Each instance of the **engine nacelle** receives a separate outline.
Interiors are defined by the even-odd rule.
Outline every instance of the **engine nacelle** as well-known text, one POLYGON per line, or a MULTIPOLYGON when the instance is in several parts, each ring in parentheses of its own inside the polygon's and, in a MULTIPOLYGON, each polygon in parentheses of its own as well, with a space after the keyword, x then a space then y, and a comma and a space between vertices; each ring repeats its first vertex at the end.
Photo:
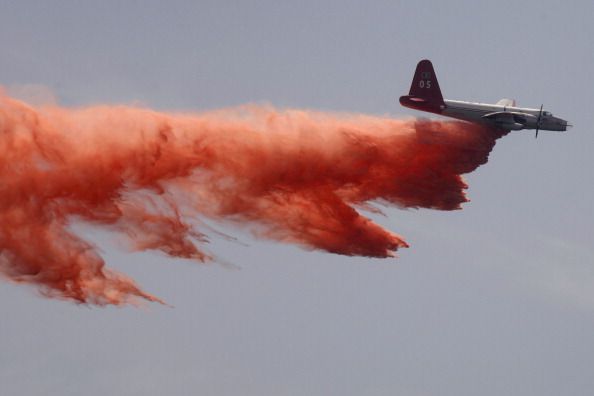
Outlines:
POLYGON ((510 129, 513 131, 518 131, 522 129, 524 129, 525 125, 518 122, 511 122, 513 123, 505 124, 505 129, 510 129))
POLYGON ((498 125, 503 128, 507 130, 521 130, 525 128, 525 124, 519 123, 514 123, 499 123, 498 125))

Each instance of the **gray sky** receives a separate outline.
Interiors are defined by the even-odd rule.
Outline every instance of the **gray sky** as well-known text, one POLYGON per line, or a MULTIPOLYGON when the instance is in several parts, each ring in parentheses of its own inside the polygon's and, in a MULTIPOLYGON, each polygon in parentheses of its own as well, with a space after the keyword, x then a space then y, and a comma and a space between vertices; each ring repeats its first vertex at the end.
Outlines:
POLYGON ((214 238, 210 249, 241 270, 169 259, 155 253, 124 253, 112 235, 83 225, 81 231, 100 246, 109 265, 135 278, 144 289, 175 305, 175 309, 154 305, 145 308, 91 308, 39 297, 32 288, 0 282, 0 394, 5 395, 423 395, 585 395, 594 390, 594 262, 592 157, 592 69, 594 65, 593 2, 526 1, 372 2, 329 1, 325 2, 154 2, 150 1, 56 2, 0 2, 0 84, 11 88, 35 83, 50 88, 60 104, 72 106, 100 103, 140 103, 162 110, 203 110, 253 102, 292 107, 409 117, 421 115, 398 106, 397 97, 407 92, 417 60, 432 58, 445 98, 493 102, 504 97, 516 98, 521 106, 544 107, 576 125, 567 133, 543 132, 536 142, 531 132, 514 132, 498 143, 487 164, 468 176, 470 201, 458 212, 386 209, 387 217, 373 217, 381 224, 405 237, 412 247, 401 251, 399 259, 385 260, 343 257, 270 242, 255 241, 240 230, 226 229, 250 246, 214 238))

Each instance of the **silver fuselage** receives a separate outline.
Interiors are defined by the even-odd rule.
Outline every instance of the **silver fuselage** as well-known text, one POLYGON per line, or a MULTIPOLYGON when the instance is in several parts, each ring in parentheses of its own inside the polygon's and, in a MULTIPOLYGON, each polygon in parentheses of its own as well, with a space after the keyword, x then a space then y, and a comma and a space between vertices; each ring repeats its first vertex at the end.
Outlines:
MULTIPOLYGON (((451 100, 444 99, 445 105, 440 114, 450 117, 462 120, 489 125, 505 129, 517 130, 524 129, 536 129, 537 126, 540 109, 527 108, 470 102, 451 100), (488 117, 491 113, 500 115, 502 113, 510 113, 509 118, 502 122, 500 117, 493 119, 488 117)), ((553 116, 549 111, 542 111, 539 129, 543 130, 560 131, 566 131, 568 125, 568 121, 553 116)))

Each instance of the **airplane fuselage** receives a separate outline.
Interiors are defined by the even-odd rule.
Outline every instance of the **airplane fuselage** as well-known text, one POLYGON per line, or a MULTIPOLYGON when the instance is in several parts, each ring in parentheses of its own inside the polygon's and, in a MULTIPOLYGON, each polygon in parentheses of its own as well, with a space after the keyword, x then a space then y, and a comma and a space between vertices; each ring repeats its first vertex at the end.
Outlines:
MULTIPOLYGON (((485 124, 503 129, 516 130, 527 129, 531 130, 536 129, 540 110, 541 109, 514 107, 516 106, 502 106, 494 104, 488 104, 444 99, 445 107, 440 112, 441 115, 471 122, 485 124), (489 114, 499 114, 502 113, 511 113, 509 120, 501 121, 489 118, 489 114)), ((566 131, 567 127, 567 121, 553 116, 549 111, 542 111, 539 128, 542 130, 559 131, 566 131)))

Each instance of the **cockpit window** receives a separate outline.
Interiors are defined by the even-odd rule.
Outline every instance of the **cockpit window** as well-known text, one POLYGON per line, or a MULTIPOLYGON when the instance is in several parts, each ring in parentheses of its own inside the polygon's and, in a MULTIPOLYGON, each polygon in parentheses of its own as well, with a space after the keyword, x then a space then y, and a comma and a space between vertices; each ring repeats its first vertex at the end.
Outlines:
POLYGON ((545 111, 542 113, 546 116, 550 116, 553 114, 549 113, 551 112, 545 111))

